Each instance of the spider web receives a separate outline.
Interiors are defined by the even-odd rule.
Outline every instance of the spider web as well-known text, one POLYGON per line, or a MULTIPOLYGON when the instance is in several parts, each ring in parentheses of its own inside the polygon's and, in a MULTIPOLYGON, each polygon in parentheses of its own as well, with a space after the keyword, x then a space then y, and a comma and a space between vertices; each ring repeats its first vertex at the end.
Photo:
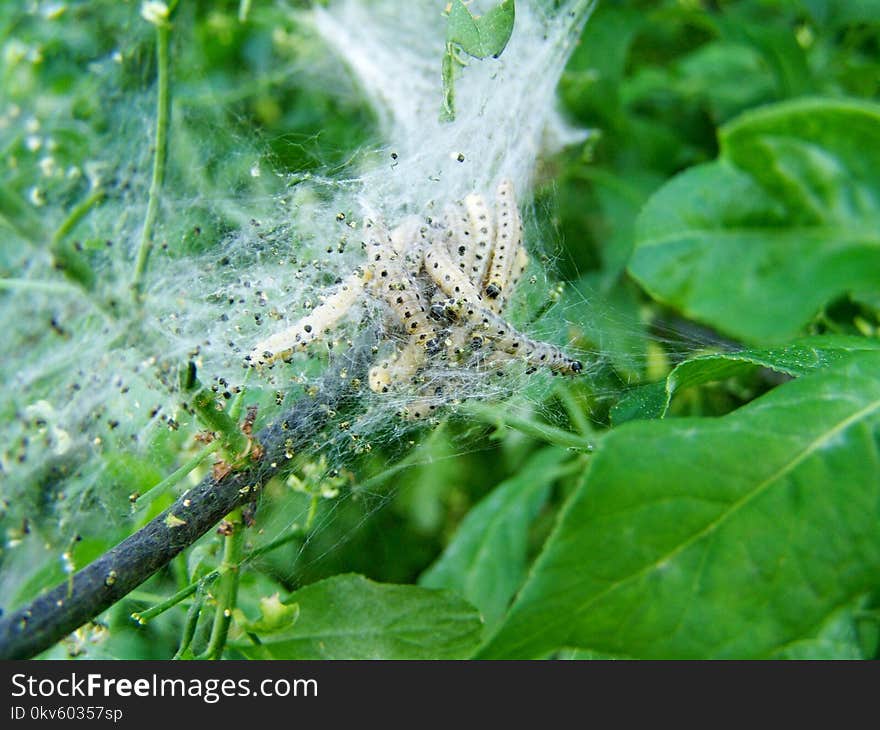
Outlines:
MULTIPOLYGON (((608 320, 627 333, 642 332, 642 324, 601 303, 588 291, 572 289, 557 297, 552 272, 563 246, 547 243, 547 211, 529 199, 539 157, 585 140, 590 133, 570 127, 556 109, 556 86, 570 50, 593 6, 590 2, 559 3, 552 9, 537 3, 518 3, 515 31, 501 58, 470 63, 457 80, 457 118, 452 124, 439 122, 438 61, 443 52, 444 19, 433 2, 407 4, 405 11, 398 3, 342 0, 314 13, 315 28, 345 65, 328 64, 326 74, 345 73, 376 110, 386 144, 368 153, 356 178, 322 182, 332 203, 324 209, 322 223, 329 227, 324 240, 337 240, 343 212, 345 227, 365 218, 397 222, 410 215, 427 217, 474 191, 490 196, 501 179, 510 179, 521 194, 532 262, 511 306, 512 318, 537 339, 566 345, 572 356, 582 356, 592 374, 611 369, 608 346, 599 335, 591 348, 569 333, 586 330, 601 332, 608 320)), ((341 499, 329 503, 307 538, 274 571, 295 583, 328 569, 334 553, 392 499, 402 485, 415 483, 437 461, 462 460, 473 448, 490 448, 489 440, 476 447, 467 427, 457 424, 440 454, 421 449, 404 471, 379 480, 379 488, 357 484, 350 495, 364 504, 355 522, 342 529, 327 529, 346 507, 341 499)), ((399 391, 381 395, 366 393, 364 414, 344 426, 347 437, 358 439, 358 448, 375 445, 387 465, 418 440, 425 426, 404 421, 397 415, 412 402, 412 394, 399 391)), ((544 373, 527 376, 524 368, 499 380, 478 371, 458 380, 451 402, 497 402, 518 395, 505 407, 559 423, 560 414, 546 405, 553 379, 544 373)), ((307 508, 304 503, 297 509, 290 505, 279 511, 278 535, 304 522, 307 508)), ((430 365, 422 375, 448 386, 452 374, 430 365)), ((693 347, 678 331, 656 331, 653 337, 693 347)), ((649 355, 628 351, 626 356, 633 371, 642 370, 649 355)), ((343 276, 353 268, 351 259, 342 258, 334 270, 343 276)), ((302 308, 289 307, 285 327, 303 316, 302 308)), ((328 454, 339 448, 332 439, 321 444, 321 453, 328 454)), ((593 395, 602 399, 602 386, 597 384, 593 395)), ((296 355, 293 369, 305 359, 296 355)))
MULTIPOLYGON (((171 494, 129 505, 133 485, 153 486, 201 448, 191 437, 200 428, 177 385, 177 369, 190 359, 223 404, 245 391, 245 402, 259 405, 259 427, 307 395, 326 366, 346 368, 345 346, 335 359, 318 347, 265 374, 246 373, 242 358, 258 340, 299 320, 338 279, 362 261, 360 224, 369 217, 395 222, 413 214, 424 217, 474 191, 491 196, 500 179, 512 179, 526 223, 526 243, 532 261, 511 305, 510 318, 533 338, 556 343, 587 364, 595 398, 604 395, 599 373, 642 369, 649 356, 633 343, 603 340, 604 324, 637 337, 643 323, 603 302, 594 292, 568 286, 559 294, 553 272, 564 250, 552 225, 552 201, 531 199, 537 160, 588 135, 567 125, 556 109, 556 86, 572 46, 592 8, 591 1, 519 2, 513 37, 500 58, 471 62, 457 78, 457 119, 441 124, 439 70, 446 32, 441 3, 339 0, 298 18, 304 38, 313 45, 295 71, 354 99, 368 98, 377 118, 382 142, 359 148, 353 157, 293 176, 274 174, 269 142, 238 131, 232 156, 217 153, 204 129, 229 137, 230 123, 184 103, 173 132, 177 142, 157 239, 184 243, 156 253, 151 264, 142 316, 136 321, 114 314, 113 300, 124 299, 147 196, 148 144, 132 153, 130 140, 151 136, 152 93, 117 92, 114 132, 86 172, 104 178, 110 204, 97 207, 76 232, 94 251, 97 293, 89 299, 68 286, 3 299, 0 320, 15 356, 4 356, 2 489, 6 535, 0 591, 12 605, 30 596, 29 566, 42 566, 33 585, 49 584, 110 546, 165 505, 171 494)), ((473 451, 492 448, 484 425, 462 418, 445 424, 408 422, 398 415, 410 395, 372 393, 365 387, 358 408, 314 434, 311 453, 294 471, 294 480, 268 483, 258 515, 257 545, 297 532, 288 547, 259 559, 259 566, 289 588, 331 569, 341 546, 371 528, 396 495, 411 489, 438 465, 464 470, 473 451)), ((563 416, 547 402, 555 381, 546 372, 527 376, 524 370, 499 379, 477 371, 457 380, 453 400, 494 403, 511 397, 505 408, 561 423, 563 416)), ((57 282, 46 250, 3 262, 23 280, 57 282)), ((55 177, 41 183, 56 225, 83 189, 55 177)), ((343 344, 382 321, 376 303, 365 302, 340 333, 343 344)), ((101 88, 119 88, 116 53, 103 56, 94 66, 101 88)), ((190 567, 210 559, 217 542, 211 535, 189 553, 190 567)), ((63 127, 71 111, 62 107, 43 114, 42 128, 63 127)), ((149 40, 148 29, 120 18, 130 43, 149 40)), ((653 339, 694 344, 674 330, 654 332, 653 339)), ((211 466, 208 459, 179 485, 178 491, 202 477, 211 466)), ((369 566, 346 564, 339 569, 369 571, 369 566)))

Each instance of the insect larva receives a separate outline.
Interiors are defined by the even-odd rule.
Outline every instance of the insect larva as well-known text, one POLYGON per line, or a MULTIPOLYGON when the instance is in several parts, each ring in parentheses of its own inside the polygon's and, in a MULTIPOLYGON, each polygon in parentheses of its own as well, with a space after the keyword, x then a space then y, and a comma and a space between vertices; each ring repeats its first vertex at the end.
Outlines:
POLYGON ((511 180, 503 180, 497 188, 493 210, 482 195, 473 193, 445 209, 441 220, 410 216, 389 232, 382 222, 365 222, 366 263, 317 308, 288 329, 259 343, 249 357, 255 365, 268 364, 304 348, 323 336, 355 305, 362 292, 386 305, 383 323, 388 331, 403 330, 406 337, 390 356, 378 360, 368 373, 368 385, 374 391, 382 394, 396 388, 417 395, 402 414, 411 419, 427 417, 454 400, 443 392, 451 387, 460 393, 468 387, 468 369, 503 375, 509 363, 525 363, 527 374, 542 366, 556 373, 579 374, 583 364, 567 356, 560 347, 530 339, 505 321, 502 313, 529 262, 523 243, 523 230, 511 180), (441 386, 427 368, 433 357, 443 361, 446 367, 441 386))
POLYGON ((488 300, 481 299, 471 284, 448 259, 448 252, 440 246, 435 245, 425 249, 425 268, 441 290, 452 298, 452 306, 447 302, 437 301, 432 307, 432 314, 437 307, 444 315, 452 310, 456 318, 471 323, 471 331, 461 327, 454 329, 449 338, 448 353, 454 361, 459 355, 474 339, 472 332, 478 331, 492 342, 493 348, 511 355, 515 355, 531 365, 550 368, 554 372, 579 373, 582 367, 580 362, 567 357, 559 347, 535 341, 520 333, 498 314, 486 306, 488 300))
POLYGON ((389 241, 393 252, 399 256, 405 254, 410 247, 413 241, 418 240, 419 236, 419 230, 423 223, 417 216, 408 216, 404 221, 392 230, 389 237, 389 241))
POLYGON ((417 372, 426 362, 426 349, 424 343, 414 338, 410 338, 404 346, 392 357, 384 360, 369 371, 368 382, 370 389, 378 393, 386 393, 395 386, 408 384, 417 372))
POLYGON ((340 320, 355 302, 363 290, 366 277, 363 273, 356 272, 340 283, 333 294, 328 297, 308 315, 302 318, 289 328, 266 339, 255 345, 249 356, 251 365, 266 366, 280 359, 287 359, 296 351, 304 350, 308 345, 320 338, 340 320))
POLYGON ((516 287, 527 267, 529 262, 529 258, 524 246, 520 243, 516 250, 510 287, 511 291, 516 287))
POLYGON ((369 387, 373 392, 380 393, 387 393, 390 389, 393 379, 390 369, 391 361, 384 361, 379 364, 372 367, 368 374, 368 383, 369 387))
MULTIPOLYGON (((482 298, 471 280, 459 267, 455 266, 443 241, 438 239, 438 232, 434 231, 432 240, 427 241, 424 251, 424 267, 430 277, 444 293, 455 301, 467 302, 475 306, 481 302, 482 298)), ((428 230, 427 235, 433 233, 428 230)))
MULTIPOLYGON (((471 229, 470 220, 463 202, 459 201, 452 205, 448 205, 444 208, 443 237, 442 241, 448 252, 450 259, 468 278, 472 278, 471 273, 475 253, 474 240, 471 229)), ((439 239, 436 244, 442 244, 439 239)))
POLYGON ((421 249, 402 255, 393 253, 390 236, 380 228, 367 242, 367 247, 372 284, 396 315, 407 334, 424 344, 435 336, 435 328, 429 321, 418 283, 410 272, 413 267, 408 261, 409 257, 421 258, 421 249))
POLYGON ((487 209, 483 196, 476 194, 470 194, 462 201, 446 207, 444 212, 445 240, 450 259, 480 291, 489 264, 494 226, 492 219, 487 209))
POLYGON ((522 235, 521 221, 514 197, 512 182, 504 179, 499 185, 496 196, 496 213, 495 238, 491 261, 484 291, 486 298, 490 300, 489 305, 493 312, 498 313, 502 310, 509 293, 506 289, 511 281, 511 274, 516 256, 516 250, 521 245, 522 235))
POLYGON ((382 296, 389 305, 407 334, 423 344, 433 338, 436 333, 436 329, 429 320, 423 300, 418 285, 412 277, 406 276, 381 288, 382 296))
POLYGON ((530 366, 549 368, 553 373, 578 374, 583 370, 582 362, 569 357, 557 346, 547 343, 536 341, 519 332, 502 318, 491 311, 485 310, 472 314, 475 336, 484 337, 490 341, 494 349, 510 355, 515 355, 530 366))
MULTIPOLYGON (((427 398, 420 398, 413 401, 402 410, 401 415, 408 420, 417 420, 428 417, 434 414, 438 408, 438 404, 431 399, 427 398)), ((443 404, 442 400, 439 405, 443 404)))
POLYGON ((435 382, 421 388, 421 394, 405 406, 402 410, 401 414, 408 420, 416 420, 432 416, 442 406, 452 402, 453 398, 445 394, 445 389, 444 385, 437 385, 435 382))
POLYGON ((477 288, 481 289, 489 267, 493 242, 495 234, 495 226, 484 197, 478 194, 469 194, 464 201, 464 205, 470 220, 471 229, 473 233, 472 250, 472 261, 468 275, 477 288))

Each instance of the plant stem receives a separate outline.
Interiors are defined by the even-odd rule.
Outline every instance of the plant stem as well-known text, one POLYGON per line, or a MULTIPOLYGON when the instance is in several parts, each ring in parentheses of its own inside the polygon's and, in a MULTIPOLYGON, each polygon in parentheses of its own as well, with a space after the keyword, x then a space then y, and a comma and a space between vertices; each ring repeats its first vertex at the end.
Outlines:
POLYGON ((243 547, 243 527, 240 507, 226 517, 231 527, 231 532, 225 536, 223 558, 220 566, 217 587, 217 602, 210 640, 204 658, 216 660, 221 658, 225 647, 233 611, 236 605, 238 592, 242 545, 243 547))
POLYGON ((454 90, 456 66, 451 44, 447 43, 441 63, 441 74, 443 89, 443 101, 439 118, 441 122, 451 122, 455 120, 455 90, 454 90))
POLYGON ((49 247, 53 257, 56 267, 61 269, 65 277, 89 292, 94 288, 95 280, 95 274, 88 262, 74 246, 65 239, 70 232, 105 195, 104 191, 98 186, 87 198, 74 208, 52 237, 49 247))
POLYGON ((183 601, 193 594, 202 587, 208 584, 219 576, 219 570, 214 570, 207 574, 197 581, 195 581, 165 600, 150 608, 142 612, 136 612, 131 614, 131 618, 137 623, 142 625, 183 601))
MULTIPOLYGON (((169 609, 180 603, 215 580, 220 574, 220 569, 215 569, 197 580, 191 583, 167 599, 144 611, 131 614, 131 618, 140 624, 144 624, 148 621, 160 615, 169 609)), ((300 530, 293 530, 268 543, 255 549, 246 556, 241 564, 245 564, 284 545, 301 536, 300 530)))
POLYGON ((319 495, 313 494, 310 501, 309 509, 306 520, 305 528, 307 531, 312 528, 317 512, 320 499, 319 495))
POLYGON ((205 458, 216 451, 222 444, 218 441, 214 441, 203 450, 181 466, 171 474, 153 487, 147 492, 135 500, 137 508, 142 508, 148 505, 155 499, 179 482, 203 462, 205 458))
POLYGON ((192 397, 191 404, 200 422, 219 436, 218 440, 223 446, 228 458, 233 461, 241 459, 247 449, 248 439, 240 429, 238 423, 231 418, 225 410, 217 410, 217 396, 208 388, 203 388, 192 397))
POLYGON ((147 590, 137 589, 128 594, 130 599, 136 601, 141 601, 147 603, 157 603, 164 600, 164 595, 147 590))
POLYGON ((232 401, 228 409, 228 414, 231 419, 237 423, 241 415, 244 404, 244 400, 247 389, 246 387, 253 369, 249 368, 245 372, 242 382, 240 391, 232 401))
POLYGON ((142 300, 143 281, 153 244, 153 228, 158 212, 159 200, 164 182, 167 153, 167 139, 170 116, 170 65, 169 61, 170 25, 163 23, 156 25, 157 59, 157 114, 153 171, 146 214, 131 287, 136 305, 142 300))
POLYGON ((88 197, 76 206, 58 228, 52 238, 51 245, 55 246, 64 238, 68 235, 73 228, 78 224, 93 207, 105 197, 106 193, 102 188, 96 187, 88 197))
POLYGON ((180 385, 183 392, 192 392, 191 403, 200 422, 206 427, 218 435, 226 453, 226 458, 233 463, 241 459, 248 449, 248 438, 237 423, 242 408, 245 389, 240 392, 228 409, 218 409, 217 395, 211 389, 203 386, 198 378, 195 364, 191 360, 181 372, 180 385))
POLYGON ((204 601, 204 597, 200 591, 188 610, 180 645, 173 659, 181 659, 188 650, 192 642, 198 623, 204 601))

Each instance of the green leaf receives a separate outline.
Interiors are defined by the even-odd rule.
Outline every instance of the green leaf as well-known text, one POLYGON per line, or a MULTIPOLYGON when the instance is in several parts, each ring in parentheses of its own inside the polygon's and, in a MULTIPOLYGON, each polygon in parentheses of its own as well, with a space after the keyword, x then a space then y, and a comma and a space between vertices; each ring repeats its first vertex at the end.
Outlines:
POLYGON ((238 649, 250 659, 463 659, 473 652, 480 639, 482 624, 476 611, 462 599, 448 592, 406 585, 379 584, 357 575, 340 575, 312 584, 295 592, 284 601, 285 605, 299 604, 299 615, 291 631, 284 634, 272 634, 271 639, 258 646, 238 645, 238 649))
POLYGON ((502 627, 481 653, 482 658, 540 657, 562 646, 644 658, 746 658, 782 656, 792 644, 820 636, 834 614, 880 584, 880 352, 863 354, 790 382, 725 417, 629 423, 610 432, 600 445, 582 486, 574 493, 502 627))
POLYGON ((294 625, 299 615, 299 607, 298 603, 286 604, 281 601, 278 592, 269 596, 259 598, 260 617, 255 620, 249 620, 241 609, 235 609, 234 614, 236 624, 247 632, 263 635, 276 633, 288 629, 294 625))
POLYGON ((568 454, 564 449, 546 448, 531 457, 516 475, 503 482, 466 515, 454 537, 442 555, 420 578, 420 585, 432 588, 445 588, 458 593, 479 609, 487 625, 491 628, 500 620, 525 576, 529 527, 546 501, 551 485, 560 472, 560 466, 568 454))
POLYGON ((626 393, 610 410, 611 425, 618 426, 631 420, 650 420, 662 418, 665 414, 668 408, 671 396, 667 390, 667 381, 663 380, 638 386, 626 393))
POLYGON ((793 642, 777 652, 775 658, 798 660, 817 660, 826 659, 847 660, 867 658, 862 650, 855 613, 863 601, 859 600, 856 606, 848 606, 836 613, 830 615, 826 621, 819 627, 814 636, 793 642))
POLYGON ((486 57, 482 53, 480 37, 475 18, 461 0, 453 0, 450 8, 447 25, 447 42, 456 44, 467 53, 479 58, 486 57))
POLYGON ((828 366, 858 352, 880 350, 880 341, 852 336, 828 335, 804 338, 782 348, 768 349, 749 349, 737 352, 713 353, 695 357, 676 365, 664 381, 648 384, 633 390, 611 409, 613 424, 618 425, 630 420, 661 418, 666 415, 674 395, 678 390, 721 380, 758 368, 765 368, 794 378, 828 366))
POLYGON ((880 283, 880 105, 844 101, 802 100, 769 107, 743 115, 720 130, 721 156, 718 161, 695 167, 674 178, 651 198, 637 222, 636 247, 628 268, 632 274, 653 297, 742 340, 770 344, 783 341, 797 334, 829 302, 852 291, 878 291, 880 283))
POLYGON ((515 0, 503 0, 482 16, 474 16, 461 0, 453 0, 450 7, 447 25, 446 49, 442 59, 441 74, 443 93, 443 103, 440 116, 441 121, 453 121, 455 117, 455 71, 457 65, 464 65, 455 54, 459 50, 477 59, 500 56, 509 41, 513 30, 515 18, 515 0))
POLYGON ((774 84, 759 52, 748 44, 718 41, 703 45, 681 60, 677 68, 677 78, 668 79, 662 78, 665 87, 672 85, 680 95, 687 99, 705 99, 715 121, 725 121, 735 114, 759 103, 765 103, 773 100, 774 84))
POLYGON ((505 48, 512 34, 515 18, 515 0, 504 0, 481 16, 474 16, 461 0, 453 0, 449 14, 447 28, 447 42, 455 44, 468 55, 480 59, 499 56, 505 48))
POLYGON ((630 657, 618 655, 603 654, 589 650, 577 649, 569 649, 567 648, 560 651, 555 658, 560 660, 577 661, 625 660, 633 660, 635 657, 630 657))

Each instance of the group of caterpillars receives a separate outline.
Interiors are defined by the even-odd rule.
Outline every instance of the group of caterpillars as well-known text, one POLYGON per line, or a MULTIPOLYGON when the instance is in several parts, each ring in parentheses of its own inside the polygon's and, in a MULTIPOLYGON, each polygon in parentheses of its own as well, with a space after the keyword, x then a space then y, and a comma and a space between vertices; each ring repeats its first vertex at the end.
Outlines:
POLYGON ((326 336, 364 295, 379 300, 390 321, 384 331, 405 333, 395 340, 392 354, 381 357, 369 371, 368 386, 378 394, 400 389, 411 393, 414 384, 419 395, 403 412, 412 419, 427 416, 448 399, 452 377, 444 383, 419 377, 430 363, 442 361, 455 368, 497 369, 512 361, 522 361, 530 373, 543 366, 555 373, 578 375, 583 369, 581 361, 571 358, 555 345, 536 341, 519 332, 503 318, 504 309, 529 260, 523 244, 523 228, 511 181, 503 180, 498 186, 493 210, 482 195, 474 193, 445 208, 440 219, 409 217, 390 232, 381 222, 367 221, 364 226, 367 261, 341 282, 316 308, 289 328, 258 343, 247 359, 259 368, 290 357, 326 336))

